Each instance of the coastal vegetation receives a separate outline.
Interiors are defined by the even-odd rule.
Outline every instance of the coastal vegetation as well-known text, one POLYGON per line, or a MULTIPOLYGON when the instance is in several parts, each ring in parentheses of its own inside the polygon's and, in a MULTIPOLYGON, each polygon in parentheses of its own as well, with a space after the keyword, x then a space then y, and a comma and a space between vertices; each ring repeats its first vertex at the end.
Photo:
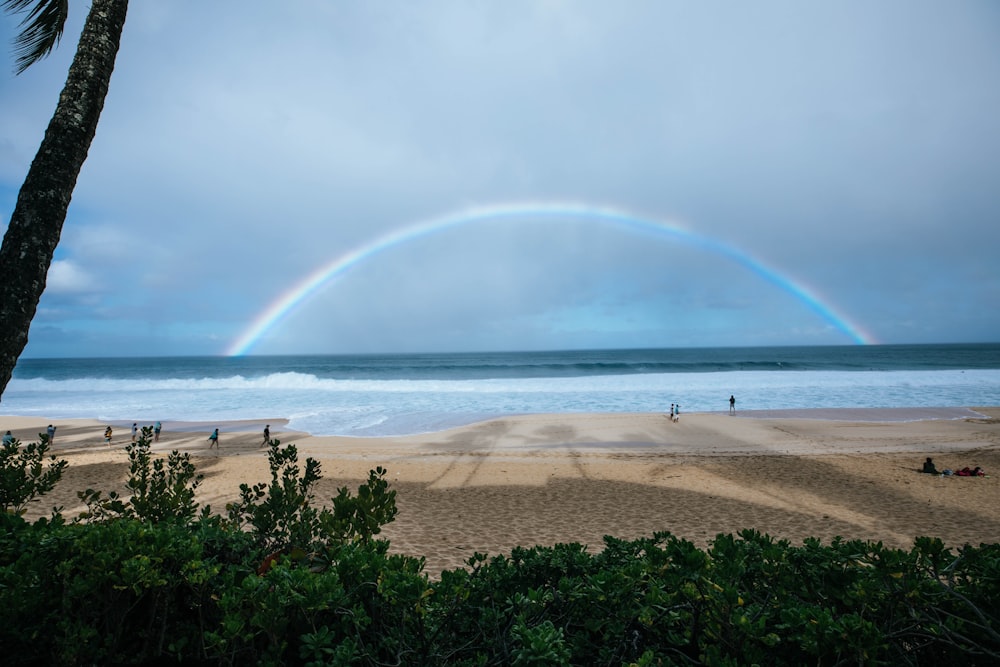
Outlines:
POLYGON ((148 430, 128 450, 127 494, 88 489, 78 494, 86 510, 73 518, 54 507, 51 515, 29 523, 23 509, 57 485, 66 464, 50 454, 45 434, 34 444, 7 443, 0 453, 0 641, 7 665, 178 663, 182 664, 419 665, 838 665, 997 664, 1000 651, 1000 544, 948 548, 940 539, 920 536, 909 550, 886 548, 880 543, 836 539, 825 545, 811 538, 798 545, 750 530, 718 535, 706 550, 666 532, 630 541, 607 537, 598 552, 577 543, 517 548, 507 555, 470 554, 465 567, 429 575, 421 558, 392 553, 379 531, 396 517, 396 493, 386 481, 387 471, 377 466, 355 493, 343 488, 332 498, 318 503, 313 490, 323 471, 313 458, 300 465, 296 448, 272 441, 268 450, 271 481, 241 486, 238 499, 219 511, 197 505, 195 491, 201 479, 187 453, 153 454, 148 430))

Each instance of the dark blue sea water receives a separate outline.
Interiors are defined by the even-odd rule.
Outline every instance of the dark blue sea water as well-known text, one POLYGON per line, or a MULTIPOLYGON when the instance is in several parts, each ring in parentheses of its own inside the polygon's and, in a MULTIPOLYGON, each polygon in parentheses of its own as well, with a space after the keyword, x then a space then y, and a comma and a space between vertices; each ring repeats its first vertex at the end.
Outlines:
POLYGON ((670 403, 681 403, 685 412, 726 411, 730 394, 736 395, 741 409, 851 408, 864 407, 947 407, 1000 405, 1000 344, 973 344, 569 351, 437 354, 131 358, 87 359, 21 359, 0 404, 0 413, 61 418, 83 417, 106 421, 290 419, 289 428, 324 435, 385 435, 424 432, 501 415, 552 412, 663 412, 670 403))

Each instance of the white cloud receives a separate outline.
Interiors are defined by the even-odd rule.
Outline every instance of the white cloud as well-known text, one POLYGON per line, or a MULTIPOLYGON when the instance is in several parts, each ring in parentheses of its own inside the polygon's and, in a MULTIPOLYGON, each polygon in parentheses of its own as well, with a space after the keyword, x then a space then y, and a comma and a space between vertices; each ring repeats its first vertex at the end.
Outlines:
POLYGON ((49 268, 46 283, 46 291, 55 294, 82 294, 92 292, 98 289, 98 282, 94 276, 82 269, 73 262, 65 260, 54 260, 49 268))

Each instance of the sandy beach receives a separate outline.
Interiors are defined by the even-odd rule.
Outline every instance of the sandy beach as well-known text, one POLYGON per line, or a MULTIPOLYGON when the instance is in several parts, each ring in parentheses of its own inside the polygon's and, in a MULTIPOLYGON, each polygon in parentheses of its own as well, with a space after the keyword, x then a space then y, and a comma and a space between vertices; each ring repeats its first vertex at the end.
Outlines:
MULTIPOLYGON (((705 547, 716 534, 752 528, 799 544, 805 537, 877 539, 890 546, 909 547, 917 535, 938 536, 951 546, 1000 541, 1000 406, 965 409, 836 410, 725 414, 689 414, 675 424, 662 414, 551 414, 508 417, 430 434, 380 438, 319 437, 288 431, 281 419, 211 424, 167 422, 154 452, 187 451, 204 477, 197 499, 219 510, 238 495, 238 485, 270 479, 261 432, 267 422, 272 436, 321 462, 323 475, 316 497, 319 503, 335 495, 338 487, 356 488, 376 465, 384 467, 397 494, 398 518, 383 531, 395 552, 426 556, 428 574, 460 566, 474 553, 505 554, 518 545, 579 542, 600 550, 604 534, 628 539, 665 530, 705 547), (917 472, 925 457, 932 455, 939 469, 981 466, 988 476, 976 478, 933 476, 917 472), (208 435, 216 425, 221 429, 220 448, 208 450, 208 435)), ((28 517, 46 516, 57 505, 70 517, 82 510, 76 492, 89 488, 122 493, 129 466, 124 447, 130 440, 130 423, 117 423, 111 448, 103 442, 104 423, 88 420, 50 420, 34 417, 0 417, 0 431, 9 430, 24 443, 34 441, 50 422, 58 427, 53 452, 71 464, 55 491, 32 504, 28 517)))

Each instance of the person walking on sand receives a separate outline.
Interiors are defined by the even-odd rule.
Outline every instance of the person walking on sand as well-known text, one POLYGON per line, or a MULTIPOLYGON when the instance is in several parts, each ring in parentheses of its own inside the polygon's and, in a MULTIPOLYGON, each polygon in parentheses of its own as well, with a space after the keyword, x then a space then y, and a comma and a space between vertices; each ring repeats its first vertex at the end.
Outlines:
POLYGON ((213 447, 219 447, 219 430, 217 427, 209 437, 210 445, 209 450, 213 447))
POLYGON ((682 407, 678 404, 676 404, 673 414, 673 422, 679 422, 680 408, 682 407))
POLYGON ((262 446, 266 446, 270 444, 270 434, 269 425, 266 425, 263 431, 263 441, 262 446))
POLYGON ((131 430, 131 434, 132 444, 136 443, 137 439, 138 431, 137 423, 133 423, 131 430))
POLYGON ((156 421, 154 425, 154 442, 158 442, 162 426, 160 421, 156 421))
POLYGON ((51 424, 49 424, 47 428, 48 441, 49 445, 53 445, 56 429, 56 427, 51 424))
POLYGON ((104 435, 106 443, 109 447, 111 446, 113 431, 110 425, 106 427, 104 435))
POLYGON ((731 414, 735 414, 735 406, 736 400, 734 396, 735 395, 731 395, 729 399, 729 407, 730 405, 729 412, 731 414))

